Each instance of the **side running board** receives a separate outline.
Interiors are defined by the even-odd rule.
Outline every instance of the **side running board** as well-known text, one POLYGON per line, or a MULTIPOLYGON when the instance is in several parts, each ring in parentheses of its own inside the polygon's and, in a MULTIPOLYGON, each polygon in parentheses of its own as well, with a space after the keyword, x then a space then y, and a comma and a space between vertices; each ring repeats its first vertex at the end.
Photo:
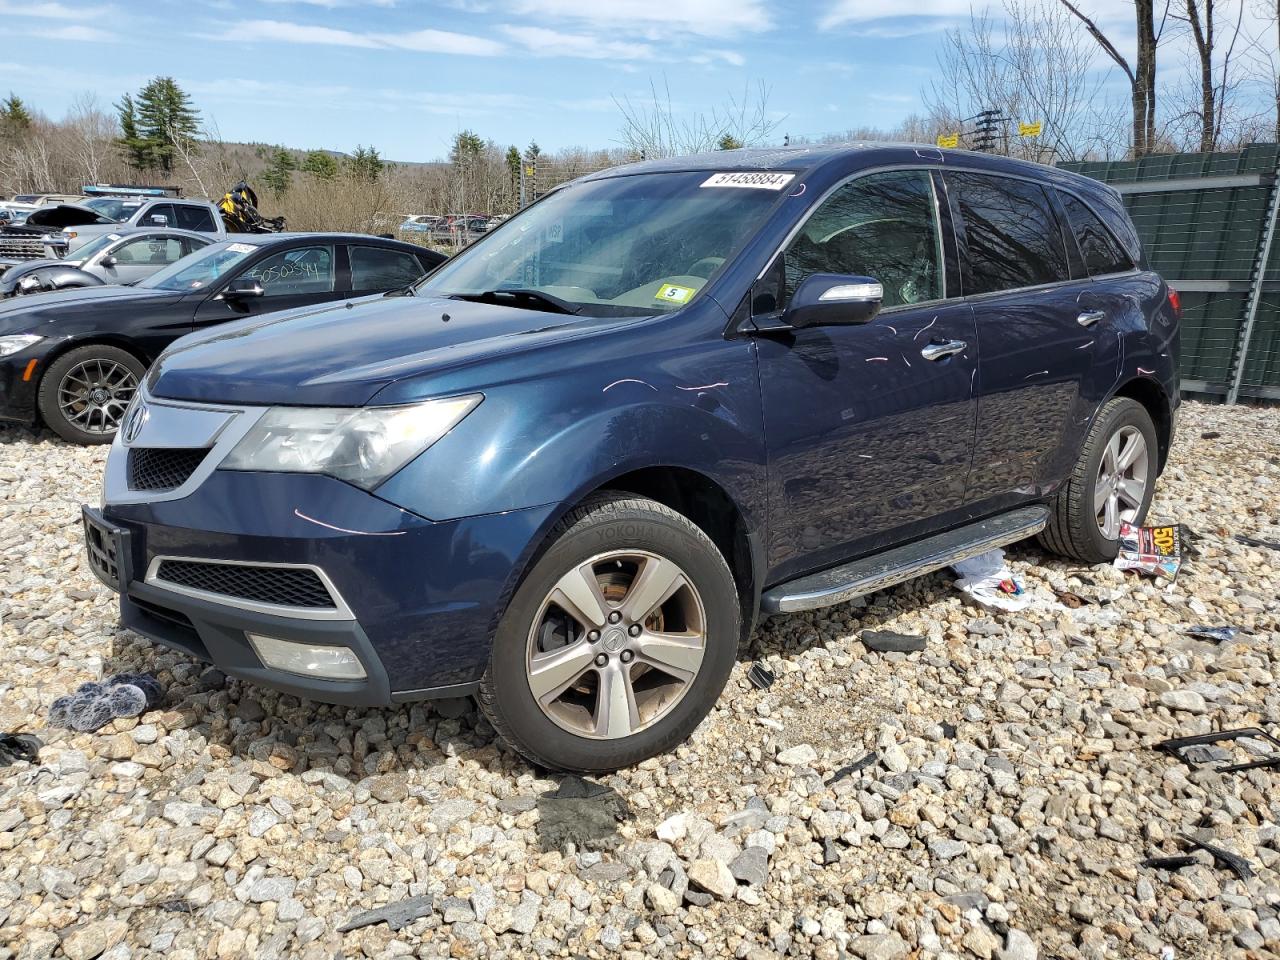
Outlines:
POLYGON ((765 591, 761 599, 762 610, 767 613, 783 613, 814 609, 844 602, 931 572, 995 548, 1032 536, 1043 529, 1049 517, 1049 508, 1044 505, 1019 509, 858 560, 782 583, 765 591))

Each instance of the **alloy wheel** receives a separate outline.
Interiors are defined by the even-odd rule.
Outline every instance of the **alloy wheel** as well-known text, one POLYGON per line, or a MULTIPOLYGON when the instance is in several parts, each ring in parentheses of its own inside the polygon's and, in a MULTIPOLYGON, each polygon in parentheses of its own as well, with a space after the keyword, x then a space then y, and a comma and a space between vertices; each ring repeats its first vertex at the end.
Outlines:
POLYGON ((1094 509, 1099 529, 1108 540, 1119 538, 1121 523, 1133 523, 1138 517, 1144 502, 1149 476, 1149 452, 1142 432, 1134 426, 1123 426, 1110 437, 1104 450, 1094 488, 1094 509))
POLYGON ((104 435, 114 433, 138 386, 137 378, 126 366, 113 360, 87 359, 69 369, 58 385, 57 406, 67 422, 89 434, 104 435))
POLYGON ((615 739, 630 736, 655 724, 670 713, 694 684, 706 653, 706 620, 702 600, 691 580, 674 561, 646 551, 622 550, 599 554, 565 573, 544 599, 528 635, 526 669, 530 691, 544 714, 561 728, 580 736, 597 739, 615 739))

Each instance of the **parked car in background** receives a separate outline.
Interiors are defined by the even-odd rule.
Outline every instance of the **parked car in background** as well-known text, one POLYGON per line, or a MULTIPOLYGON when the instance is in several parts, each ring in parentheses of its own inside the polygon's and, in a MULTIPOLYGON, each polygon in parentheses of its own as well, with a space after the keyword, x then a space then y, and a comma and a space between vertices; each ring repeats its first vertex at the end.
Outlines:
POLYGON ((94 238, 63 260, 41 259, 15 263, 0 277, 0 298, 36 294, 56 290, 111 284, 131 285, 213 242, 214 238, 204 234, 167 228, 126 228, 94 238))
POLYGON ((612 770, 676 747, 711 710, 760 611, 779 613, 833 605, 1038 533, 1045 548, 1090 565, 1116 556, 1122 523, 1141 525, 1174 436, 1178 403, 1178 297, 1148 266, 1118 193, 1088 178, 1008 158, 928 147, 875 146, 727 152, 614 167, 555 190, 433 272, 407 296, 250 321, 184 339, 156 363, 107 459, 103 510, 85 509, 89 562, 119 592, 124 626, 213 663, 229 674, 325 702, 387 705, 427 697, 473 694, 498 733, 540 766, 584 771, 612 770))
POLYGON ((433 231, 437 223, 442 219, 438 216, 432 215, 417 215, 406 218, 400 225, 398 229, 403 232, 416 233, 429 233, 433 231))
POLYGON ((361 235, 319 234, 255 234, 210 244, 132 286, 99 286, 13 299, 0 304, 0 419, 31 424, 40 420, 67 440, 80 443, 109 442, 148 365, 174 340, 192 331, 259 314, 404 289, 445 259, 442 254, 408 243, 361 235))
POLYGON ((36 259, 61 259, 96 237, 131 226, 174 227, 220 238, 228 235, 223 220, 216 206, 212 202, 159 197, 98 196, 76 202, 43 207, 29 215, 23 224, 0 229, 0 262, 36 259))

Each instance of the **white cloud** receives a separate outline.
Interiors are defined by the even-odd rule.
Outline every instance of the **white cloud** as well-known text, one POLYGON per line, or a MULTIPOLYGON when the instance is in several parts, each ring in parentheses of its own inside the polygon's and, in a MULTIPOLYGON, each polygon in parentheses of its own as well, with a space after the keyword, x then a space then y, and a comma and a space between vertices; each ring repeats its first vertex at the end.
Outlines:
POLYGON ((542 27, 505 25, 499 28, 503 34, 535 55, 584 58, 588 59, 643 60, 654 59, 655 49, 650 44, 601 39, 595 36, 563 32, 542 27))
POLYGON ((582 22, 597 26, 626 27, 642 30, 647 39, 678 38, 689 35, 719 37, 768 30, 774 23, 764 0, 685 0, 663 5, 647 0, 515 0, 510 9, 514 12, 544 20, 557 19, 582 22))
POLYGON ((102 7, 75 7, 57 2, 18 3, 7 0, 0 0, 0 15, 59 20, 81 20, 95 18, 107 13, 110 8, 102 7))
POLYGON ((710 64, 721 62, 734 66, 743 66, 746 61, 744 56, 737 51, 725 49, 706 49, 689 57, 690 62, 701 64, 710 64))
POLYGON ((269 41, 285 43, 345 46, 366 49, 400 49, 421 52, 479 56, 493 56, 502 53, 505 48, 500 42, 476 36, 429 29, 400 34, 362 33, 342 29, 272 20, 253 20, 239 25, 216 38, 227 41, 269 41))
MULTIPOLYGON (((95 42, 107 42, 117 40, 116 35, 96 28, 79 25, 68 25, 66 26, 41 29, 38 33, 41 38, 57 40, 95 42)), ((36 35, 36 31, 28 31, 29 35, 36 35)))
POLYGON ((898 0, 837 0, 819 20, 819 27, 825 29, 849 23, 861 23, 883 19, 909 17, 968 17, 971 9, 976 6, 968 0, 916 0, 907 8, 898 0))

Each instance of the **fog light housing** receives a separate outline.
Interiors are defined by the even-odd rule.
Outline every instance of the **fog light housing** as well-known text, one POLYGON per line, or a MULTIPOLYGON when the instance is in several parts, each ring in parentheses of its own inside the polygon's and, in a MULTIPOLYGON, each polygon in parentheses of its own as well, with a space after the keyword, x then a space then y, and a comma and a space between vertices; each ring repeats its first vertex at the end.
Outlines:
POLYGON ((367 674, 359 659, 351 648, 342 646, 319 645, 289 641, 278 638, 247 632, 246 637, 264 665, 294 674, 338 680, 354 680, 365 679, 367 674))

